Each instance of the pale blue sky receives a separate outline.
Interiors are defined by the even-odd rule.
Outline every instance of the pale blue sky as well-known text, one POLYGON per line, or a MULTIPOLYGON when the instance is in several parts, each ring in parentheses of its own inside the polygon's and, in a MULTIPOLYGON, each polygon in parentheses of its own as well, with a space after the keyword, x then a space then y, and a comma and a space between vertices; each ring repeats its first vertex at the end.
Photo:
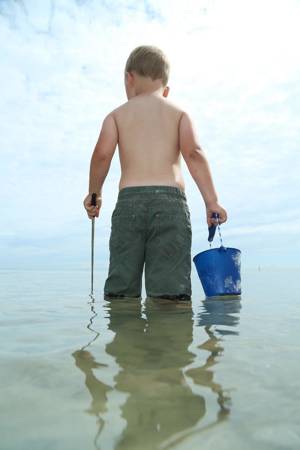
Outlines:
MULTIPOLYGON (((81 203, 87 192, 90 158, 105 115, 121 103, 127 101, 123 81, 123 69, 130 51, 140 44, 153 44, 162 48, 171 60, 170 98, 189 110, 196 126, 201 146, 207 154, 220 202, 228 211, 228 220, 221 228, 224 245, 241 249, 243 267, 274 266, 300 266, 299 150, 300 108, 300 73, 299 44, 300 2, 296 0, 273 1, 259 0, 138 1, 28 0, 17 2, 8 0, 0 2, 0 76, 1 96, 0 111, 1 177, 0 268, 60 268, 81 269, 90 267, 90 240, 91 224, 81 203)), ((96 223, 96 268, 108 270, 110 221, 117 197, 120 172, 117 148, 104 184, 102 209, 96 223)), ((208 248, 204 202, 182 158, 182 165, 193 230, 192 255, 208 248)))

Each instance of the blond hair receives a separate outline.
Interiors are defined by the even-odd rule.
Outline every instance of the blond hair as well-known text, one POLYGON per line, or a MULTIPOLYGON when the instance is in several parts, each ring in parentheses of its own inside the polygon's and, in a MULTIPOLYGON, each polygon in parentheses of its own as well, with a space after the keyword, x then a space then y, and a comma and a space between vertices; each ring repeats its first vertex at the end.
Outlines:
POLYGON ((130 54, 127 60, 125 68, 125 72, 134 71, 140 75, 145 77, 150 76, 153 81, 157 79, 161 79, 163 87, 167 85, 169 77, 170 65, 168 60, 166 56, 161 49, 155 46, 149 45, 143 45, 135 48, 130 54))

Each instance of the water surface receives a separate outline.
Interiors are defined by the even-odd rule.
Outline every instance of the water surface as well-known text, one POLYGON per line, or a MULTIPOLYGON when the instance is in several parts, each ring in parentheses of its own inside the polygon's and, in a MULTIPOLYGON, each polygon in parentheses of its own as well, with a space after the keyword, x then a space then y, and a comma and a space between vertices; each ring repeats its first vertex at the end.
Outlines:
POLYGON ((300 314, 298 286, 300 269, 247 269, 242 275, 242 295, 240 299, 206 300, 195 271, 192 280, 192 305, 147 299, 143 289, 143 301, 127 299, 103 301, 102 288, 106 274, 95 273, 95 300, 89 297, 90 272, 46 271, 1 271, 1 372, 0 447, 4 450, 68 450, 113 449, 117 450, 168 449, 236 449, 251 450, 274 449, 287 450, 300 448, 300 375, 299 367, 300 331, 299 326, 300 314))

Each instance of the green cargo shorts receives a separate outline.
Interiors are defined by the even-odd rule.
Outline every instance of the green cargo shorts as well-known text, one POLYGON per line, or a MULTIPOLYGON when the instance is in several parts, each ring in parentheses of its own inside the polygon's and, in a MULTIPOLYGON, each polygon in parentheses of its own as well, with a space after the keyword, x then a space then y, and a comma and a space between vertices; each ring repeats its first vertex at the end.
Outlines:
POLYGON ((122 188, 119 192, 117 202, 111 217, 111 232, 109 242, 110 257, 108 275, 104 285, 104 298, 121 297, 141 297, 143 269, 145 264, 145 289, 148 297, 157 297, 191 300, 191 254, 192 232, 189 209, 184 191, 176 187, 158 185, 150 186, 135 186, 122 188))

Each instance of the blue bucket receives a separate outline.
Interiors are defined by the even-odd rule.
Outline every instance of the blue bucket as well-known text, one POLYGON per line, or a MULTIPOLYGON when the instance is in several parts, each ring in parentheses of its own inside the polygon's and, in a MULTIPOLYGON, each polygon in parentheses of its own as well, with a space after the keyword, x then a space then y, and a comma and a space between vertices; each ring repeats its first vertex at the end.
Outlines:
MULTIPOLYGON (((219 235, 221 240, 221 246, 218 248, 210 249, 196 254, 193 258, 194 263, 204 291, 207 297, 230 295, 241 295, 241 276, 240 272, 241 266, 241 251, 237 248, 223 247, 219 223, 218 224, 219 235)), ((212 241, 215 233, 216 227, 214 224, 209 227, 209 242, 212 241)), ((213 217, 217 218, 219 217, 217 213, 213 213, 213 217)))

